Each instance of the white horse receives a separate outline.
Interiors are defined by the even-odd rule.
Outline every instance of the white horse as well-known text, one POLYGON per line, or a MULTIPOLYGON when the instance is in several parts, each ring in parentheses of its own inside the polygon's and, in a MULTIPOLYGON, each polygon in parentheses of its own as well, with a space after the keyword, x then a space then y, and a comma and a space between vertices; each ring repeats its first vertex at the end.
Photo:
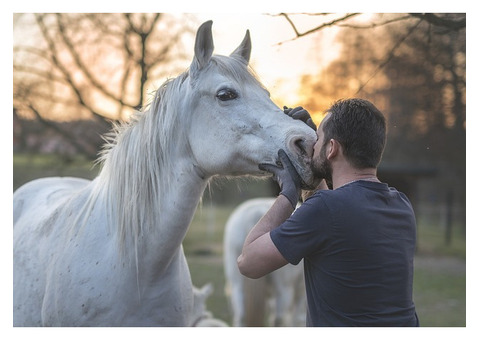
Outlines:
POLYGON ((306 319, 306 302, 303 271, 303 262, 295 266, 289 264, 259 279, 252 280, 245 277, 238 271, 237 259, 241 252, 245 238, 253 227, 274 203, 275 198, 256 198, 247 201, 238 206, 232 213, 227 221, 224 236, 224 265, 226 281, 226 294, 230 301, 234 326, 264 326, 267 322, 276 326, 304 326, 306 319), (266 315, 271 314, 275 315, 272 323, 266 315), (274 307, 267 303, 268 296, 274 307))
POLYGON ((193 61, 187 71, 162 85, 148 109, 134 118, 130 123, 117 128, 102 157, 103 164, 99 176, 92 181, 72 178, 50 178, 35 180, 19 188, 14 194, 13 323, 17 326, 176 326, 189 325, 193 303, 192 281, 182 247, 182 242, 201 196, 209 181, 214 175, 267 175, 258 170, 259 163, 277 163, 277 150, 284 148, 307 185, 313 183, 309 163, 315 140, 315 132, 304 124, 285 115, 269 98, 269 94, 249 70, 251 43, 248 30, 243 41, 229 57, 213 55, 212 21, 200 25, 196 38, 193 61))

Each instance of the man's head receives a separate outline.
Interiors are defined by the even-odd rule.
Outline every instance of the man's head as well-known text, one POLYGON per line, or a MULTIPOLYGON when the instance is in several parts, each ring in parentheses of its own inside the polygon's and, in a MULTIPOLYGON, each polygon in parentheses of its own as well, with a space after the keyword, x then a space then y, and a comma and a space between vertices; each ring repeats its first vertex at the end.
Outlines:
POLYGON ((324 178, 331 181, 332 171, 331 161, 329 158, 330 151, 336 147, 341 148, 344 157, 352 167, 359 169, 372 168, 376 168, 380 162, 386 142, 386 124, 385 117, 373 104, 366 100, 356 98, 337 101, 332 105, 317 131, 318 140, 315 146, 315 150, 313 162, 313 170, 317 177, 324 178))

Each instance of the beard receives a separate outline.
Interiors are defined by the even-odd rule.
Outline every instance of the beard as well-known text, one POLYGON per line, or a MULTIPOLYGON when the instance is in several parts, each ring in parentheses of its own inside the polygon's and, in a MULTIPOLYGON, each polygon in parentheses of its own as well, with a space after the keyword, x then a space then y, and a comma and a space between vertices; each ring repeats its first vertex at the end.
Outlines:
POLYGON ((312 172, 316 178, 325 179, 328 187, 332 190, 332 169, 330 161, 326 158, 326 144, 324 144, 320 151, 319 157, 313 160, 312 165, 312 172))

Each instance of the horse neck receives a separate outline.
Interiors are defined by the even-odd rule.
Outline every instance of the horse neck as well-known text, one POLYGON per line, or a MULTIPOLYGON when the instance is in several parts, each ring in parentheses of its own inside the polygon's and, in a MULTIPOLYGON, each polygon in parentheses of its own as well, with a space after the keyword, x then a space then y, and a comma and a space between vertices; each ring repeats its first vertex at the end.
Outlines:
MULTIPOLYGON (((171 257, 175 255, 180 248, 183 240, 194 215, 197 206, 204 191, 208 181, 200 177, 197 173, 191 160, 184 159, 178 162, 178 167, 175 172, 171 174, 168 179, 175 186, 168 186, 162 195, 163 199, 161 206, 158 206, 156 216, 146 232, 142 232, 142 236, 139 240, 139 251, 143 260, 144 265, 153 267, 155 271, 161 270, 165 264, 170 262, 171 257)), ((154 272, 148 271, 153 275, 154 272)))
POLYGON ((168 139, 169 146, 165 145, 167 139, 161 136, 169 133, 156 130, 147 114, 118 135, 116 143, 104 157, 104 166, 100 175, 109 212, 112 217, 109 223, 114 229, 120 248, 125 255, 135 259, 139 268, 147 267, 151 264, 158 270, 174 256, 180 247, 199 201, 208 181, 196 168, 184 133, 172 133, 168 139))

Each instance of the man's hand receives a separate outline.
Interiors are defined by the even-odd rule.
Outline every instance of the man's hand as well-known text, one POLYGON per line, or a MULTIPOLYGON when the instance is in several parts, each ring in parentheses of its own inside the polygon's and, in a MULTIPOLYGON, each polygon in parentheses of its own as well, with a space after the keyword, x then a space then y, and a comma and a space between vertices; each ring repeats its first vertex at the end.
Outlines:
POLYGON ((282 165, 281 167, 275 165, 267 164, 260 164, 259 167, 260 170, 271 172, 278 183, 281 191, 280 194, 285 196, 289 201, 294 209, 295 209, 298 202, 301 190, 301 179, 295 168, 287 155, 284 150, 280 149, 278 152, 279 159, 282 165))
POLYGON ((318 129, 317 128, 310 115, 303 107, 289 108, 286 105, 282 108, 284 109, 284 113, 288 115, 294 119, 300 120, 316 131, 318 129))

